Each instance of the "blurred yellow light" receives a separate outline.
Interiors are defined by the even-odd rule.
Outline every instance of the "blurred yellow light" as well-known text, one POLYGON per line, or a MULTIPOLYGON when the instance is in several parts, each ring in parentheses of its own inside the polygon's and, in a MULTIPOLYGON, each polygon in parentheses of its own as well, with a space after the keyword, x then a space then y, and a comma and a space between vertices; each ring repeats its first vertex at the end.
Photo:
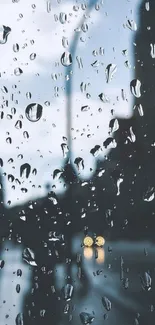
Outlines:
POLYGON ((84 238, 83 244, 84 242, 84 246, 91 247, 93 244, 93 239, 91 237, 87 236, 84 238))
POLYGON ((105 252, 103 248, 102 247, 98 247, 96 248, 98 256, 96 259, 97 263, 100 264, 104 262, 105 258, 105 252))
POLYGON ((87 259, 91 259, 93 256, 93 248, 91 247, 84 247, 84 257, 87 259))
POLYGON ((96 244, 98 246, 103 246, 105 243, 105 239, 101 236, 100 236, 96 237, 95 245, 96 244))

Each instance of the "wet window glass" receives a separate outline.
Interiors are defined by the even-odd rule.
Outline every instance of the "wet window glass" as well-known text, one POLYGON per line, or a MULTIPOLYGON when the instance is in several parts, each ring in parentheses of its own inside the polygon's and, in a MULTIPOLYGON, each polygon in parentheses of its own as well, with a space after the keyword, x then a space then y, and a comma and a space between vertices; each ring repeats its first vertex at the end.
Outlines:
POLYGON ((0 7, 0 325, 60 325, 75 324, 80 325, 99 324, 154 325, 155 306, 155 140, 155 0, 39 0, 0 0, 0 7))

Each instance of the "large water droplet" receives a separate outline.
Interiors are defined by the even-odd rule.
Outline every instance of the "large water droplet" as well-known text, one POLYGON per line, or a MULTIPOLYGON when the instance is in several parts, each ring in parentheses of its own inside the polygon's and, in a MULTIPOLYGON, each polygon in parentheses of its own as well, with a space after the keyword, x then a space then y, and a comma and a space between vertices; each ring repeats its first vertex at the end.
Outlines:
POLYGON ((119 128, 119 124, 118 119, 112 119, 109 124, 110 132, 111 133, 116 132, 119 128))
POLYGON ((94 316, 92 314, 84 312, 81 312, 80 314, 80 318, 81 322, 83 325, 90 324, 93 322, 94 318, 94 316))
POLYGON ((16 317, 16 325, 24 325, 23 313, 19 313, 16 317))
POLYGON ((62 143, 61 146, 61 148, 63 153, 63 157, 66 158, 68 154, 69 150, 68 145, 66 143, 62 143))
POLYGON ((28 120, 32 122, 37 122, 42 116, 43 107, 39 104, 35 103, 31 103, 33 104, 30 104, 26 107, 25 114, 28 120))
POLYGON ((76 168, 80 171, 84 169, 84 162, 83 158, 79 157, 78 157, 74 160, 74 164, 78 167, 76 168))
POLYGON ((100 145, 96 145, 95 147, 90 150, 90 153, 95 157, 97 157, 101 152, 101 146, 100 145))
POLYGON ((21 164, 20 171, 20 177, 24 177, 28 178, 30 174, 31 170, 31 166, 27 163, 26 163, 22 165, 21 164))
POLYGON ((152 290, 151 289, 152 281, 151 277, 148 272, 144 272, 144 274, 140 276, 141 283, 143 290, 148 291, 152 290))
POLYGON ((71 65, 72 63, 72 57, 70 52, 67 51, 63 53, 61 57, 61 62, 63 66, 67 67, 71 65))
POLYGON ((69 284, 67 284, 63 287, 62 291, 64 296, 64 299, 68 301, 71 300, 73 293, 73 285, 69 284))
POLYGON ((141 97, 141 88, 140 90, 141 86, 141 82, 137 79, 133 79, 130 84, 130 88, 131 92, 134 96, 138 98, 141 97))
POLYGON ((102 303, 104 307, 107 311, 110 311, 112 306, 111 303, 111 302, 108 298, 104 296, 103 298, 102 296, 102 303))
POLYGON ((135 21, 133 20, 128 20, 126 24, 126 25, 130 30, 135 31, 137 30, 137 25, 135 21))
POLYGON ((59 15, 59 20, 61 24, 65 24, 67 21, 67 14, 63 12, 62 11, 59 15))
POLYGON ((107 65, 105 72, 106 76, 106 82, 109 83, 112 79, 117 70, 117 66, 114 64, 111 64, 107 65))
POLYGON ((7 41, 8 35, 10 34, 11 30, 11 28, 3 25, 1 25, 0 28, 0 44, 5 44, 7 41))
POLYGON ((37 266, 37 265, 35 261, 35 255, 33 251, 29 248, 25 248, 22 255, 24 261, 26 261, 29 265, 33 266, 37 266))

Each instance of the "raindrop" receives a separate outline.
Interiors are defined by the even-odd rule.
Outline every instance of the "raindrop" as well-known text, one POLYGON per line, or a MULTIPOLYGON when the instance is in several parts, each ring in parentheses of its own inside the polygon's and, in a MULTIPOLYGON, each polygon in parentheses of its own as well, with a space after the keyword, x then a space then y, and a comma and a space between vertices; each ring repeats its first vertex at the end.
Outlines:
POLYGON ((0 260, 0 269, 2 269, 4 267, 5 263, 5 261, 4 260, 0 260))
POLYGON ((31 103, 33 104, 30 104, 26 107, 25 114, 28 120, 32 122, 37 122, 42 117, 42 113, 43 107, 39 104, 35 103, 31 103))
POLYGON ((19 50, 19 46, 16 42, 14 45, 13 43, 13 50, 16 54, 19 50))
POLYGON ((84 162, 83 158, 79 157, 78 157, 74 160, 74 164, 78 167, 76 168, 80 171, 84 169, 84 162))
POLYGON ((81 107, 81 111, 84 112, 88 111, 90 108, 88 105, 83 106, 81 107))
POLYGON ((69 42, 68 43, 68 38, 63 36, 62 39, 62 45, 64 48, 68 48, 69 42))
POLYGON ((21 68, 17 67, 19 68, 15 68, 14 70, 14 74, 17 76, 20 76, 23 72, 21 68))
POLYGON ((110 311, 112 306, 111 303, 111 302, 108 298, 104 296, 103 298, 102 296, 102 303, 104 307, 107 311, 110 311))
POLYGON ((62 290, 63 292, 64 299, 68 301, 71 300, 73 293, 73 286, 70 284, 66 284, 63 288, 62 290))
POLYGON ((29 135, 27 131, 24 131, 23 134, 24 138, 29 138, 29 135))
POLYGON ((82 69, 83 68, 83 64, 82 59, 80 56, 76 56, 76 58, 78 65, 79 69, 82 69))
POLYGON ((112 79, 117 70, 117 66, 114 64, 111 64, 107 65, 105 72, 106 76, 106 82, 109 83, 112 79))
POLYGON ((80 85, 80 88, 82 93, 86 92, 87 88, 87 87, 86 83, 82 82, 80 85))
POLYGON ((119 128, 119 124, 118 119, 112 119, 109 124, 110 132, 111 133, 116 132, 119 128))
POLYGON ((67 51, 63 53, 61 57, 61 62, 63 66, 67 67, 71 65, 72 63, 72 57, 70 52, 67 51))
POLYGON ((130 30, 135 31, 137 30, 137 25, 135 21, 133 20, 128 20, 126 24, 126 25, 130 30))
POLYGON ((150 43, 152 44, 150 44, 151 49, 150 54, 153 59, 155 58, 155 44, 150 43))
POLYGON ((104 49, 105 48, 101 47, 99 49, 99 54, 103 56, 104 54, 104 49))
POLYGON ((59 15, 59 20, 61 24, 65 24, 67 21, 67 14, 63 12, 62 11, 59 15))
POLYGON ((128 278, 124 278, 122 281, 124 289, 128 289, 129 285, 129 279, 128 278))
POLYGON ((3 167, 3 161, 1 157, 0 160, 0 167, 3 167))
POLYGON ((130 88, 131 92, 134 96, 138 98, 141 97, 141 91, 140 90, 141 86, 141 82, 137 79, 133 79, 130 84, 130 88))
POLYGON ((148 0, 145 4, 145 8, 147 12, 148 11, 150 10, 150 5, 148 0))
POLYGON ((68 154, 69 150, 68 145, 66 143, 62 143, 61 146, 61 148, 63 153, 63 157, 66 158, 68 154))
POLYGON ((0 44, 5 44, 7 41, 8 35, 10 34, 11 30, 11 28, 3 25, 1 25, 0 28, 0 44))
POLYGON ((30 92, 27 92, 26 94, 26 98, 29 99, 31 99, 32 96, 30 92))
POLYGON ((103 142, 103 146, 108 149, 112 148, 116 148, 117 146, 117 144, 114 138, 110 137, 108 138, 103 142))
POLYGON ((58 169, 56 169, 55 171, 54 169, 53 175, 53 179, 57 179, 56 180, 60 179, 60 177, 61 177, 63 173, 64 172, 58 169))
POLYGON ((18 120, 15 124, 16 129, 21 129, 22 127, 22 121, 18 120))
POLYGON ((95 317, 91 314, 90 313, 82 312, 80 314, 80 318, 81 322, 83 325, 90 324, 93 322, 95 317))
POLYGON ((129 131, 130 135, 127 137, 130 141, 130 142, 134 143, 136 141, 136 137, 133 131, 132 127, 130 127, 129 131))
POLYGON ((8 90, 4 85, 1 89, 1 90, 4 94, 8 93, 8 90))
POLYGON ((101 146, 97 145, 95 147, 90 150, 90 153, 95 157, 97 157, 101 152, 101 146))
POLYGON ((47 1, 47 12, 50 13, 51 11, 51 2, 49 1, 47 1))
POLYGON ((16 287, 16 292, 19 293, 20 291, 20 284, 17 284, 16 287))
POLYGON ((16 325, 24 325, 23 313, 19 313, 16 317, 16 321, 15 319, 16 322, 16 325))
POLYGON ((31 53, 30 56, 30 60, 34 60, 36 57, 36 53, 31 53))
POLYGON ((120 194, 120 185, 123 181, 123 178, 119 178, 116 183, 117 188, 117 192, 116 195, 119 196, 120 194))
POLYGON ((20 171, 20 177, 24 177, 28 178, 30 174, 31 170, 31 166, 27 163, 26 163, 22 165, 21 164, 20 171))
POLYGON ((148 272, 144 272, 144 274, 140 276, 141 283, 143 290, 148 291, 152 290, 151 289, 152 281, 151 277, 148 272))
POLYGON ((100 95, 98 96, 102 102, 107 103, 111 102, 109 101, 111 100, 107 97, 108 96, 103 93, 100 93, 102 94, 98 94, 100 95))
POLYGON ((12 141, 11 137, 8 137, 6 140, 7 143, 10 144, 12 143, 12 141))
POLYGON ((19 269, 17 271, 17 276, 21 276, 20 277, 22 276, 22 271, 23 270, 19 269))
POLYGON ((99 60, 96 60, 90 65, 95 68, 99 67, 100 63, 99 60))
POLYGON ((154 187, 149 187, 146 192, 145 192, 143 196, 143 200, 147 202, 151 202, 155 197, 155 191, 154 187))
POLYGON ((29 248, 25 248, 22 255, 23 260, 27 262, 29 265, 33 266, 37 266, 36 262, 35 261, 35 255, 33 251, 29 248))
POLYGON ((51 192, 48 193, 48 200, 49 200, 55 205, 57 205, 58 202, 55 194, 52 190, 51 192))
POLYGON ((9 182, 13 182, 14 180, 14 176, 10 174, 8 176, 8 180, 9 182))
POLYGON ((81 27, 81 30, 86 33, 88 30, 88 24, 85 22, 84 22, 81 27))

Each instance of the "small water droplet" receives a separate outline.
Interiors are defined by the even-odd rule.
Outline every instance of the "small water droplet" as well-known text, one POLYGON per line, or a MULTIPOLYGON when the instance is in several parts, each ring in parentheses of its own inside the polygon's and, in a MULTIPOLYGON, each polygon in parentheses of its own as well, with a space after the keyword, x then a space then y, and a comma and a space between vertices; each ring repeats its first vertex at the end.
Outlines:
POLYGON ((83 158, 79 157, 77 157, 74 161, 74 163, 77 167, 78 171, 80 171, 84 169, 84 162, 83 158))
POLYGON ((34 60, 36 57, 36 53, 31 53, 30 56, 30 60, 34 60))
POLYGON ((51 11, 51 1, 47 1, 47 12, 50 13, 51 11))
POLYGON ((59 20, 61 24, 65 24, 67 21, 67 14, 63 12, 62 11, 59 15, 59 20))
POLYGON ((16 292, 19 293, 20 291, 20 284, 17 284, 16 287, 16 292))
POLYGON ((26 163, 20 166, 20 177, 24 177, 28 178, 30 174, 31 170, 31 166, 27 163, 26 163))
POLYGON ((73 285, 69 284, 66 284, 63 288, 62 290, 64 298, 64 299, 68 301, 71 300, 73 293, 73 285))
POLYGON ((14 43, 16 44, 13 44, 13 50, 16 54, 19 50, 19 46, 18 43, 14 43))
POLYGON ((147 202, 151 202, 155 197, 155 191, 154 187, 149 187, 146 191, 143 196, 143 200, 147 202))
POLYGON ((140 276, 141 283, 143 290, 148 291, 152 290, 151 289, 152 281, 151 277, 148 272, 143 272, 145 273, 140 276))
POLYGON ((16 322, 16 325, 24 325, 24 322, 23 313, 19 313, 16 317, 16 321, 15 319, 16 322))

